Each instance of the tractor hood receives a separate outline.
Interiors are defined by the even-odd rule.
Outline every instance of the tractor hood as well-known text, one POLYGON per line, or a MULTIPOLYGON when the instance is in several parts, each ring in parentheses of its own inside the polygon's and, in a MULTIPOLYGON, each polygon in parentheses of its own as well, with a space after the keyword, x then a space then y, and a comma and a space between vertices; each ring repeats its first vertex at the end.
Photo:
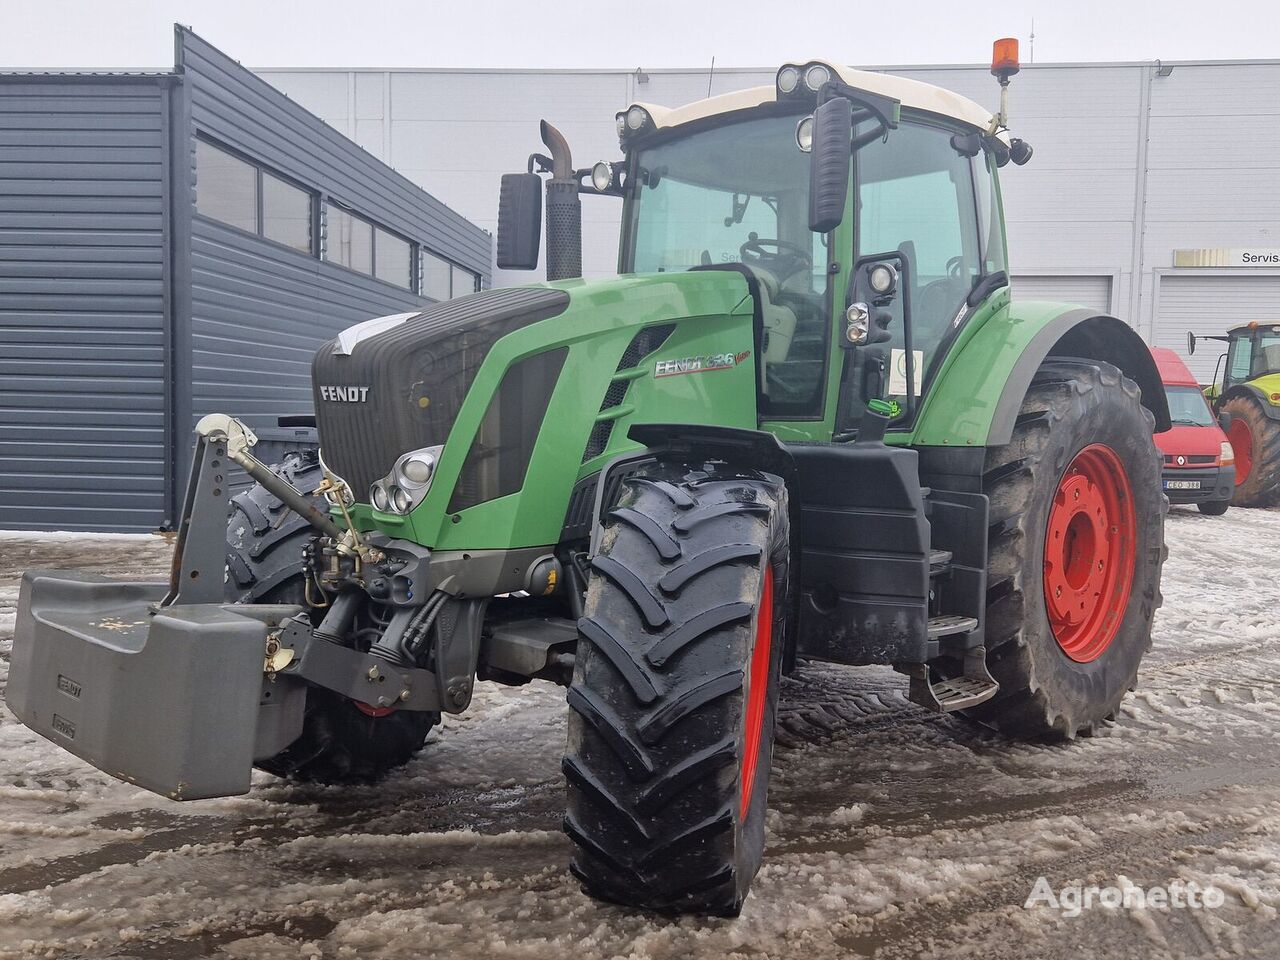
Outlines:
POLYGON ((743 275, 726 271, 693 271, 586 281, 581 279, 483 292, 433 305, 420 312, 365 321, 322 346, 313 360, 313 391, 322 451, 327 466, 349 484, 358 502, 369 502, 371 485, 389 475, 403 453, 443 446, 428 495, 402 518, 373 511, 373 523, 404 537, 407 518, 419 542, 436 543, 435 525, 448 518, 451 537, 465 530, 465 510, 531 487, 537 470, 542 512, 549 515, 556 530, 540 543, 554 543, 573 484, 628 443, 626 433, 633 422, 716 422, 734 426, 755 427, 754 306, 743 275), (704 377, 656 374, 659 360, 683 374, 699 363, 723 372, 704 377))

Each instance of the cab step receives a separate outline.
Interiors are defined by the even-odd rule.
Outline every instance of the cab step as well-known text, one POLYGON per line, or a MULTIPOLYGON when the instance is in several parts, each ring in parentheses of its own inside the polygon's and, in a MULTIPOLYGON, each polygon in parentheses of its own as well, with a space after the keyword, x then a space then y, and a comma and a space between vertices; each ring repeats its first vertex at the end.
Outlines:
POLYGON ((951 566, 953 555, 951 551, 938 549, 931 549, 929 554, 930 572, 930 576, 936 576, 948 572, 951 566))
POLYGON ((945 636, 970 633, 978 628, 978 621, 972 617, 953 615, 942 615, 930 619, 927 625, 929 639, 936 639, 945 636))
MULTIPOLYGON (((985 647, 979 646, 965 652, 963 675, 953 678, 936 680, 929 664, 897 664, 894 668, 910 677, 908 699, 921 706, 939 713, 947 713, 974 707, 994 697, 999 690, 999 684, 988 671, 985 659, 985 647)), ((972 618, 952 618, 959 620, 972 618)))

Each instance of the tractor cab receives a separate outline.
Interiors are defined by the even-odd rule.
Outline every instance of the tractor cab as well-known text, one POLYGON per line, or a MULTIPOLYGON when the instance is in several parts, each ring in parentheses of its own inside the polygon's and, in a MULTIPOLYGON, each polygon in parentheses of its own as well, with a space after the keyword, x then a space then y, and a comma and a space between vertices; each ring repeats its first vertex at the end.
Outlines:
MULTIPOLYGON (((559 269, 580 271, 581 257, 562 248, 576 238, 577 193, 622 200, 618 271, 623 275, 725 270, 743 275, 757 307, 757 404, 761 427, 794 440, 857 436, 869 405, 888 414, 890 433, 909 433, 950 347, 973 316, 1009 283, 996 169, 1030 160, 1031 146, 1006 132, 1004 105, 996 115, 965 98, 916 81, 815 61, 782 65, 772 86, 733 92, 675 109, 635 102, 615 116, 623 157, 574 171, 563 136, 544 123, 542 136, 552 156, 532 155, 528 173, 504 176, 497 251, 500 268, 531 269, 538 263, 540 169, 553 174, 547 185, 547 279, 560 279, 559 269)), ((1017 64, 1006 57, 992 67, 1004 89, 1017 64)))
POLYGON ((1233 504, 1244 506, 1268 506, 1280 501, 1280 323, 1255 321, 1232 329, 1225 335, 1203 336, 1188 332, 1188 353, 1194 353, 1200 339, 1226 343, 1226 351, 1218 357, 1212 384, 1205 390, 1234 449, 1236 464, 1236 489, 1233 504))

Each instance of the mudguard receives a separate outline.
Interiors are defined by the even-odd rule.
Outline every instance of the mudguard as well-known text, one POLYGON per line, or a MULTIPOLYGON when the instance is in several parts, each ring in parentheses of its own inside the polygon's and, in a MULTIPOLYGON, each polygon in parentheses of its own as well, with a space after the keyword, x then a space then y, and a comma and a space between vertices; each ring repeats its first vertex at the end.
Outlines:
POLYGON ((1280 403, 1275 402, 1271 397, 1280 395, 1280 373, 1260 378, 1246 383, 1233 386, 1224 393, 1216 403, 1218 407, 1236 397, 1248 397, 1257 401, 1268 418, 1280 421, 1280 403))
POLYGON ((1166 394, 1151 352, 1136 332, 1123 321, 1085 308, 1050 302, 1022 302, 1009 305, 1002 291, 963 328, 929 390, 910 444, 921 446, 997 446, 1009 443, 1020 406, 1037 368, 1050 356, 1068 356, 1111 362, 1137 383, 1142 392, 1142 402, 1154 415, 1156 433, 1171 427, 1166 394))

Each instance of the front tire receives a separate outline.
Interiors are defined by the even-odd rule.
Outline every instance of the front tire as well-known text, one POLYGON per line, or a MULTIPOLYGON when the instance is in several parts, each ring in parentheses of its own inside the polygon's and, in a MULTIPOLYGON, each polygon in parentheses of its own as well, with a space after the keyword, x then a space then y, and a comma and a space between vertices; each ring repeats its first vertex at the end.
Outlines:
POLYGON ((789 590, 787 491, 779 479, 767 474, 660 464, 627 482, 619 507, 611 512, 589 584, 569 702, 569 743, 563 766, 569 784, 566 830, 577 848, 570 868, 587 893, 604 900, 652 910, 736 916, 763 857, 767 792, 789 590))
POLYGON ((1202 514, 1215 517, 1225 515, 1232 504, 1228 499, 1221 501, 1213 501, 1201 502, 1197 504, 1198 509, 1202 514))
POLYGON ((1141 405, 1139 388, 1112 365, 1094 361, 1051 358, 1038 371, 1023 403, 1010 444, 988 451, 983 487, 991 500, 986 625, 989 670, 1001 685, 997 697, 967 712, 971 716, 1020 739, 1065 738, 1090 734, 1103 721, 1114 717, 1124 696, 1135 684, 1139 664, 1150 646, 1153 617, 1161 602, 1160 579, 1165 552, 1163 526, 1168 503, 1161 490, 1161 458, 1153 442, 1153 416, 1141 405))
POLYGON ((1231 505, 1246 507, 1268 507, 1280 502, 1280 420, 1269 418, 1260 401, 1251 396, 1236 396, 1226 401, 1222 409, 1232 417, 1228 436, 1235 454, 1236 486, 1231 505))
MULTIPOLYGON (((307 689, 303 731, 299 738, 279 754, 255 762, 260 769, 279 776, 322 783, 374 782, 409 761, 422 747, 426 736, 440 718, 435 712, 389 711, 358 703, 313 685, 307 689)), ((262 486, 256 484, 234 496, 227 531, 228 555, 227 600, 234 603, 291 604, 306 605, 303 552, 316 534, 313 527, 262 486)), ((323 473, 316 450, 291 453, 272 470, 307 495, 319 487, 323 473)))

